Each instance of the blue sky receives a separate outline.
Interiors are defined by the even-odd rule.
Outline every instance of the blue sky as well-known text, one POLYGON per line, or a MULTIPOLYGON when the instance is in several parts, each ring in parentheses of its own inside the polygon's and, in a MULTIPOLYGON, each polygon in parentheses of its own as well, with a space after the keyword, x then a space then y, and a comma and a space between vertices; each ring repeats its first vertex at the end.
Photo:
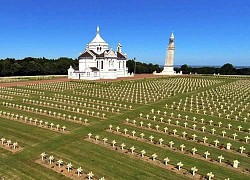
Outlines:
POLYGON ((176 47, 175 56, 175 64, 202 65, 222 65, 229 62, 235 65, 250 65, 250 1, 246 0, 165 0, 59 0, 0 0, 0 58, 12 57, 15 58, 21 58, 30 56, 35 57, 44 57, 48 58, 69 57, 76 58, 89 42, 94 38, 96 31, 96 26, 100 25, 101 36, 114 50, 119 41, 123 46, 123 51, 127 53, 128 58, 135 58, 140 61, 153 63, 164 64, 168 40, 172 30, 175 32, 175 43, 176 47))

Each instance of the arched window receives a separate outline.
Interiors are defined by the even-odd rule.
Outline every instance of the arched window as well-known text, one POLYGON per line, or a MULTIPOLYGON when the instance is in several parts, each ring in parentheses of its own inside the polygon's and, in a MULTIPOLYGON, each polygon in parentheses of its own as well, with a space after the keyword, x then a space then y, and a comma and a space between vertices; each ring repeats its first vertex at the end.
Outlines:
POLYGON ((102 48, 100 46, 100 52, 102 48))
POLYGON ((123 61, 123 68, 125 68, 125 61, 123 61))
POLYGON ((101 61, 101 69, 103 69, 103 61, 101 61))
POLYGON ((119 70, 121 67, 120 68, 121 65, 121 61, 119 61, 119 70))
POLYGON ((98 62, 98 60, 96 65, 97 69, 99 64, 98 62))
POLYGON ((99 47, 97 47, 97 51, 99 51, 99 47))

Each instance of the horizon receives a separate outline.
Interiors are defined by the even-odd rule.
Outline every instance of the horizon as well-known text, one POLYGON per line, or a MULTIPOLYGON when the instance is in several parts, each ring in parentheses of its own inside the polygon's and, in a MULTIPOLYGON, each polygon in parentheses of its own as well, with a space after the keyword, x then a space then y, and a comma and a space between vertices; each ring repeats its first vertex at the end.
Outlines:
POLYGON ((208 2, 195 0, 191 2, 187 0, 178 0, 174 2, 148 1, 147 2, 140 0, 135 2, 130 0, 123 2, 115 3, 115 1, 104 2, 99 0, 95 0, 88 2, 63 0, 58 3, 54 0, 47 2, 33 2, 29 0, 24 0, 20 2, 16 0, 2 2, 2 9, 0 22, 2 25, 0 32, 2 39, 0 47, 0 59, 10 58, 21 59, 27 57, 45 57, 51 59, 63 57, 77 58, 79 54, 94 37, 96 33, 96 28, 99 24, 101 37, 108 43, 110 48, 116 49, 116 45, 120 42, 123 46, 123 52, 127 53, 129 59, 136 57, 136 60, 147 63, 158 64, 164 64, 167 46, 170 35, 173 29, 175 36, 175 65, 182 64, 194 64, 200 66, 207 64, 207 66, 221 66, 229 62, 235 66, 249 66, 250 58, 250 38, 248 34, 250 31, 250 3, 243 0, 236 1, 230 0, 229 1, 223 0, 217 1, 213 0, 208 2), (125 7, 123 11, 117 13, 117 8, 125 7), (81 7, 85 7, 83 12, 81 7))
MULTIPOLYGON (((17 59, 13 57, 8 57, 4 59, 0 59, 0 60, 13 59, 18 61, 20 60, 24 60, 25 58, 29 58, 40 59, 44 58, 48 60, 57 60, 61 58, 66 58, 74 60, 78 60, 77 58, 67 57, 63 57, 51 58, 51 59, 44 57, 25 57, 21 59, 17 59)), ((224 66, 222 65, 229 63, 230 64, 232 63, 227 62, 227 63, 225 63, 221 65, 209 65, 203 64, 199 65, 191 64, 176 64, 175 63, 174 68, 179 68, 183 65, 188 65, 190 67, 219 67, 224 66)), ((250 68, 250 66, 248 65, 236 65, 232 64, 234 67, 235 68, 242 68, 240 67, 246 68, 250 68)), ((164 67, 164 64, 151 63, 154 65, 159 65, 160 67, 164 67)), ((148 62, 136 61, 137 62, 143 63, 147 63, 148 64, 152 62, 148 62)), ((129 60, 135 60, 133 59, 126 59, 129 60)))

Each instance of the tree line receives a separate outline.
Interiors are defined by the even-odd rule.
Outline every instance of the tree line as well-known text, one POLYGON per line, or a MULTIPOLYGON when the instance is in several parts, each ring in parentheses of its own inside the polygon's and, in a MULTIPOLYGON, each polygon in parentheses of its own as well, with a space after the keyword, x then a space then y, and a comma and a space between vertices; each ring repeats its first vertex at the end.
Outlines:
POLYGON ((19 60, 17 60, 13 58, 9 58, 0 60, 0 76, 24 76, 45 75, 66 75, 67 73, 68 68, 69 68, 71 64, 74 69, 78 66, 78 61, 74 59, 70 58, 63 57, 56 59, 36 58, 29 57, 19 60))
POLYGON ((194 73, 201 74, 213 74, 230 75, 250 75, 250 68, 235 68, 232 64, 228 63, 227 63, 220 67, 193 67, 189 66, 186 64, 182 65, 181 68, 176 68, 177 71, 182 71, 183 74, 191 74, 189 73, 196 74, 194 73))
POLYGON ((150 74, 154 72, 154 71, 159 72, 160 72, 164 69, 162 68, 157 64, 155 64, 149 63, 149 64, 136 61, 136 62, 133 60, 128 60, 127 63, 128 71, 129 73, 133 73, 135 72, 137 74, 150 74))
MULTIPOLYGON (((27 58, 16 60, 18 59, 11 58, 1 59, 0 62, 0 76, 24 76, 45 75, 67 75, 67 71, 70 66, 71 65, 74 69, 78 69, 78 60, 76 59, 69 58, 65 57, 61 57, 57 59, 53 59, 39 58, 25 57, 27 58)), ((163 69, 158 66, 160 65, 153 65, 152 63, 146 64, 147 63, 136 62, 136 74, 148 73, 152 73, 155 71, 159 72, 163 69)), ((135 63, 134 60, 128 60, 127 62, 128 72, 130 73, 134 72, 135 63)))
MULTIPOLYGON (((79 60, 65 57, 61 57, 57 59, 35 58, 30 57, 26 57, 26 58, 18 60, 13 58, 0 59, 0 76, 23 76, 46 75, 67 75, 67 71, 71 64, 74 69, 78 69, 78 61, 79 60)), ((201 74, 212 74, 233 75, 250 75, 250 68, 245 68, 237 69, 231 64, 228 63, 219 68, 215 67, 192 67, 185 64, 179 68, 175 68, 176 72, 182 71, 184 75, 189 73, 196 74, 194 73, 201 74)), ((163 71, 163 67, 161 67, 157 64, 138 62, 133 61, 135 60, 127 60, 128 73, 144 74, 143 73, 150 74, 154 72, 154 71, 159 72, 163 71)))

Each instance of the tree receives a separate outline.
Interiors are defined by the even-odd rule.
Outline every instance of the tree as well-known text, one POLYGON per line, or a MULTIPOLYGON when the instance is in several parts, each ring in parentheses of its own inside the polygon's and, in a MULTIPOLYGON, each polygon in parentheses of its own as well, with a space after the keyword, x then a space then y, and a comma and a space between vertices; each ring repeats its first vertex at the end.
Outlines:
POLYGON ((1 60, 2 68, 1 75, 4 76, 10 76, 11 74, 11 66, 15 61, 15 59, 10 59, 8 58, 6 59, 2 61, 1 60))
POLYGON ((227 75, 231 75, 236 74, 236 71, 232 64, 228 63, 225 64, 221 67, 219 71, 221 73, 219 74, 227 75))
POLYGON ((158 72, 162 71, 162 69, 158 64, 154 64, 150 63, 148 64, 136 61, 136 64, 134 60, 128 60, 127 62, 128 72, 130 73, 134 73, 134 69, 136 66, 136 74, 149 73, 151 74, 152 73, 155 71, 158 72))
POLYGON ((181 70, 183 74, 189 74, 190 73, 189 68, 187 64, 185 64, 181 66, 181 70))
MULTIPOLYGON (((250 75, 250 68, 242 68, 240 69, 236 69, 238 75, 250 75)), ((1 66, 0 68, 1 70, 1 66)))
POLYGON ((3 62, 3 60, 0 60, 0 76, 2 73, 3 66, 1 62, 3 62))
POLYGON ((12 76, 14 75, 18 76, 33 75, 55 75, 59 74, 60 75, 67 74, 67 70, 71 64, 73 68, 77 68, 78 64, 78 62, 76 59, 74 60, 71 58, 62 57, 54 60, 55 59, 37 58, 27 57, 25 58, 20 60, 16 60, 12 58, 1 59, 0 62, 0 76, 12 76))
MULTIPOLYGON (((39 58, 25 57, 27 58, 17 60, 13 58, 0 59, 0 76, 11 76, 16 75, 14 76, 37 75, 66 75, 68 69, 71 64, 74 69, 78 69, 78 61, 79 60, 65 57, 61 57, 57 59, 47 59, 43 57, 39 58)), ((177 72, 181 70, 185 74, 189 74, 190 72, 194 73, 203 74, 212 74, 216 73, 225 74, 250 75, 250 68, 237 68, 239 69, 234 68, 232 64, 226 63, 221 68, 213 67, 191 67, 186 64, 182 65, 181 68, 174 68, 177 72)), ((138 74, 147 73, 160 72, 164 69, 157 64, 148 63, 149 64, 136 61, 136 73, 138 74)), ((134 72, 135 64, 135 60, 128 60, 127 62, 128 72, 130 73, 134 72)))

